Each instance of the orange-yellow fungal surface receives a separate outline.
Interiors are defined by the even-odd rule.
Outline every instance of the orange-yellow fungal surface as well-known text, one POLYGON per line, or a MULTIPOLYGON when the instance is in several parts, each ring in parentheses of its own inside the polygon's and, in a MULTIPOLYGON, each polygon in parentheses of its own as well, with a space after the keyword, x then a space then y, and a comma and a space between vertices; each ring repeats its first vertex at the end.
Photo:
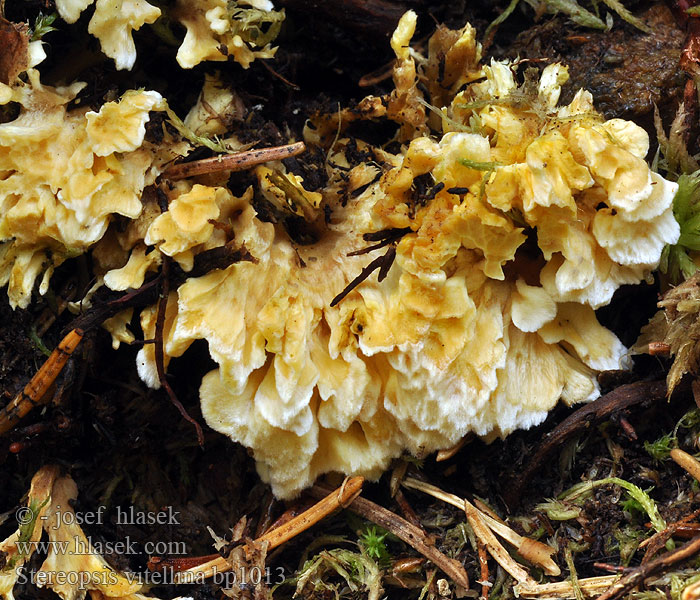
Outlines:
MULTIPOLYGON (((596 371, 626 367, 628 351, 614 335, 599 324, 593 310, 608 303, 619 285, 645 280, 658 262, 663 246, 676 240, 680 232, 670 209, 676 185, 651 172, 644 160, 649 144, 644 130, 621 120, 606 121, 594 110, 590 94, 581 91, 569 106, 556 107, 566 70, 559 65, 549 66, 528 96, 516 84, 511 64, 493 63, 483 69, 484 80, 467 86, 443 108, 443 135, 427 136, 427 119, 414 112, 402 124, 401 135, 413 135, 399 155, 381 154, 382 174, 376 182, 377 162, 360 164, 349 172, 348 195, 346 205, 334 204, 329 225, 315 244, 295 244, 281 226, 260 220, 247 199, 231 199, 234 236, 257 259, 189 280, 170 296, 166 318, 165 352, 179 357, 195 339, 206 339, 218 367, 204 377, 200 391, 203 413, 210 426, 252 449, 261 475, 280 497, 291 497, 321 474, 330 471, 377 476, 404 450, 419 455, 454 444, 468 432, 490 437, 539 423, 560 398, 568 404, 594 399, 598 394, 596 371), (349 253, 367 246, 361 234, 406 227, 396 246, 395 262, 382 282, 373 274, 333 307, 330 302, 384 249, 350 257, 349 253), (422 199, 416 190, 418 177, 427 178, 433 191, 422 199)), ((412 29, 410 20, 401 23, 392 42, 403 66, 417 55, 405 52, 412 29)), ((145 380, 156 383, 154 364, 148 348, 141 351, 139 368, 145 380)), ((328 164, 343 165, 347 140, 335 144, 328 164)), ((401 101, 408 111, 419 105, 407 97, 420 91, 409 88, 401 101)), ((145 331, 153 331, 154 311, 142 315, 145 331)), ((471 57, 479 54, 471 32, 471 57)))
POLYGON ((12 305, 24 308, 28 305, 36 278, 41 277, 40 292, 46 291, 53 269, 68 258, 82 253, 103 237, 114 214, 136 219, 142 211, 141 195, 145 186, 153 183, 163 164, 177 156, 178 145, 160 147, 144 141, 145 127, 150 111, 162 109, 165 100, 155 91, 129 91, 118 101, 105 103, 98 112, 82 109, 67 110, 66 106, 85 85, 79 82, 64 88, 44 87, 39 81, 38 72, 30 68, 27 84, 18 80, 12 87, 0 84, 0 103, 17 102, 22 106, 19 116, 10 122, 0 124, 0 285, 9 284, 8 293, 12 305))

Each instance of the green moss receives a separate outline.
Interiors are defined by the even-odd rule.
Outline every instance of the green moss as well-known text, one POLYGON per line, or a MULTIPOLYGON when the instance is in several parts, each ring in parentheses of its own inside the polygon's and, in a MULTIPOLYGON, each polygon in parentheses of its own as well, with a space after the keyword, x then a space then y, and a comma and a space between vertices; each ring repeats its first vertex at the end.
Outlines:
MULTIPOLYGON (((605 22, 596 14, 582 7, 577 0, 526 0, 526 2, 538 12, 543 10, 552 15, 560 14, 565 15, 574 23, 582 27, 601 30, 609 30, 612 25, 612 19, 609 15, 605 22)), ((604 4, 621 18, 643 32, 650 34, 651 30, 646 24, 631 13, 620 0, 602 0, 604 4)), ((501 24, 512 14, 519 3, 519 0, 512 0, 506 8, 489 26, 486 31, 485 39, 487 39, 493 28, 501 24)), ((598 13, 596 2, 595 12, 598 13)))
POLYGON ((54 12, 48 15, 44 15, 41 11, 35 20, 33 28, 31 28, 29 33, 31 42, 41 40, 44 35, 57 30, 53 25, 54 21, 58 18, 58 14, 54 12))
POLYGON ((700 171, 696 171, 690 174, 683 174, 679 176, 678 181, 679 187, 673 202, 673 209, 674 215, 680 226, 681 234, 677 243, 666 247, 662 255, 660 265, 661 271, 667 273, 673 283, 678 283, 694 274, 698 268, 689 253, 691 252, 700 251, 700 171))

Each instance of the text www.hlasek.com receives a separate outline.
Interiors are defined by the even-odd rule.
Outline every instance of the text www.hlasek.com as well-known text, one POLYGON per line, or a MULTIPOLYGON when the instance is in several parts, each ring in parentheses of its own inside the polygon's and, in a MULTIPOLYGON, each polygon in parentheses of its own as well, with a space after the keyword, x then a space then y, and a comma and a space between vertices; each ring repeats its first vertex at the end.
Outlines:
POLYGON ((63 555, 87 555, 96 553, 103 555, 115 554, 128 555, 139 554, 143 552, 150 555, 187 555, 187 547, 185 542, 165 541, 154 542, 146 541, 140 547, 128 537, 124 540, 113 542, 91 541, 89 542, 77 535, 73 540, 57 540, 19 541, 15 542, 18 554, 27 556, 37 552, 44 554, 52 553, 63 555))

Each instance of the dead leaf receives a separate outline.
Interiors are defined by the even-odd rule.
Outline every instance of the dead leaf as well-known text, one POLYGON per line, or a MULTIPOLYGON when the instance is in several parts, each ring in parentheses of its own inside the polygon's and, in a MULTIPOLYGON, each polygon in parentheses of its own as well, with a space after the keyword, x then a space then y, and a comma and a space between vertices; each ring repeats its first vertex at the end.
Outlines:
POLYGON ((26 24, 19 24, 11 22, 0 16, 0 49, 0 82, 10 85, 19 74, 27 69, 29 57, 28 52, 28 45, 29 41, 28 28, 26 24))
POLYGON ((242 600, 265 600, 269 597, 267 585, 266 566, 266 560, 269 542, 244 538, 245 543, 234 548, 226 559, 232 569, 228 574, 228 584, 222 590, 225 596, 242 600))

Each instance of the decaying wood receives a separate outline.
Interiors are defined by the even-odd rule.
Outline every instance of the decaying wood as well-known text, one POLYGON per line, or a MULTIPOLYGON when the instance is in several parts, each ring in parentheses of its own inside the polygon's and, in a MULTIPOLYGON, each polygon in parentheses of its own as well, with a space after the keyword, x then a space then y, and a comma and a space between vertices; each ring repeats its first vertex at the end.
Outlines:
POLYGON ((347 30, 351 30, 367 39, 384 39, 389 37, 394 30, 400 18, 409 7, 409 3, 381 0, 280 0, 279 5, 325 20, 327 19, 340 25, 347 30))
MULTIPOLYGON (((428 539, 422 531, 401 517, 373 502, 361 497, 357 497, 346 508, 388 530, 430 560, 457 584, 465 589, 469 589, 469 578, 463 566, 457 561, 446 556, 436 548, 432 540, 428 539)), ((315 485, 307 491, 314 497, 319 498, 328 493, 328 489, 320 485, 315 485)))
POLYGON ((27 69, 29 62, 28 46, 29 42, 28 28, 26 24, 22 23, 14 23, 7 20, 0 13, 0 48, 2 48, 2 52, 0 52, 0 83, 8 85, 12 85, 15 81, 18 75, 27 69))

